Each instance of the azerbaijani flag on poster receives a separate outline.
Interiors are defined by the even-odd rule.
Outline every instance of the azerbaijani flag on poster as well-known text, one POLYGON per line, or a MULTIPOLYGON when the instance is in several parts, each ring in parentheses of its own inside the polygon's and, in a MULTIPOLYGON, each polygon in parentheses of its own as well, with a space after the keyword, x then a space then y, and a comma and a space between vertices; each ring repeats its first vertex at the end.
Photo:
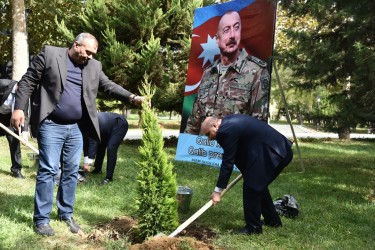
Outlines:
MULTIPOLYGON (((200 140, 201 136, 189 135, 183 133, 186 126, 187 119, 191 112, 194 100, 200 85, 200 80, 204 69, 215 61, 220 56, 220 51, 216 44, 216 36, 218 22, 223 14, 229 10, 234 10, 238 12, 241 18, 241 42, 240 47, 245 49, 249 54, 261 59, 269 62, 272 55, 276 12, 276 6, 274 2, 266 0, 236 0, 231 2, 195 9, 190 55, 186 81, 182 116, 181 127, 176 155, 176 160, 189 161, 196 161, 190 157, 200 153, 195 150, 193 154, 187 153, 188 148, 199 149, 206 151, 207 155, 207 159, 201 159, 200 163, 208 165, 218 166, 218 163, 213 163, 211 158, 209 158, 208 153, 202 145, 197 145, 197 139, 200 140)), ((219 153, 222 148, 216 147, 219 153)), ((201 154, 198 158, 202 158, 201 154)), ((206 150, 213 148, 211 147, 206 150)))
POLYGON ((241 42, 240 47, 245 48, 248 53, 261 59, 267 61, 272 55, 276 9, 275 3, 265 0, 239 0, 230 2, 196 9, 195 13, 193 26, 191 48, 185 88, 185 95, 182 116, 182 128, 183 128, 190 113, 195 96, 199 88, 201 77, 204 69, 215 61, 220 56, 220 51, 216 44, 216 34, 218 22, 223 14, 229 10, 235 10, 240 14, 242 27, 241 42))

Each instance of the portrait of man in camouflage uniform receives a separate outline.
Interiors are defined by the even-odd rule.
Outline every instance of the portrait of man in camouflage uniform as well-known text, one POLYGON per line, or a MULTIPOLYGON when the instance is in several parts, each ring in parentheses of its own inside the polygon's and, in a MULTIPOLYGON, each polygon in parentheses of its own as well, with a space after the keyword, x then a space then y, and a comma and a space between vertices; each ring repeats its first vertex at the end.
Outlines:
POLYGON ((250 55, 243 49, 239 48, 241 40, 241 22, 240 15, 235 10, 229 10, 221 18, 218 24, 216 39, 216 44, 220 50, 220 57, 212 64, 204 70, 197 95, 194 101, 192 111, 188 119, 184 133, 196 135, 200 134, 201 124, 207 116, 213 116, 221 119, 230 114, 246 114, 267 122, 269 96, 270 90, 270 76, 267 67, 267 63, 255 57, 250 55))

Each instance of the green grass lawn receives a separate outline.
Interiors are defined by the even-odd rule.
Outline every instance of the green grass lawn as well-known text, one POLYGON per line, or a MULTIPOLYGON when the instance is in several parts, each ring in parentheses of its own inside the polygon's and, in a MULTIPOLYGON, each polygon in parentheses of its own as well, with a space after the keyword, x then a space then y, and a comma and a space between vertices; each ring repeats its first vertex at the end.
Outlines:
MULTIPOLYGON (((177 131, 180 127, 181 121, 181 117, 171 117, 171 120, 169 117, 163 116, 158 116, 158 122, 160 126, 164 129, 177 129, 177 131)), ((139 129, 138 124, 139 126, 139 119, 140 119, 138 114, 132 113, 127 119, 129 127, 129 129, 139 129)))
MULTIPOLYGON (((292 162, 269 187, 273 199, 280 198, 289 193, 298 201, 301 211, 300 215, 293 219, 282 217, 283 228, 263 228, 263 235, 247 236, 236 236, 230 233, 244 226, 242 203, 242 180, 226 194, 218 205, 208 210, 196 220, 199 225, 210 228, 218 234, 214 244, 225 249, 375 249, 375 200, 374 196, 375 174, 375 141, 360 141, 342 142, 337 140, 325 141, 319 140, 312 142, 299 142, 304 161, 306 172, 302 174, 297 152, 292 162)), ((56 220, 57 212, 55 203, 51 216, 51 225, 55 230, 55 237, 42 237, 33 232, 33 203, 36 173, 37 169, 28 167, 26 152, 33 152, 22 146, 24 180, 15 179, 10 174, 10 160, 6 138, 0 136, 0 249, 98 249, 128 248, 129 244, 126 235, 117 240, 108 239, 103 242, 88 240, 72 234, 64 223, 56 220)), ((119 148, 119 157, 114 176, 114 182, 106 186, 98 186, 106 175, 88 175, 89 182, 77 186, 74 217, 86 234, 94 234, 97 223, 106 223, 116 217, 136 215, 134 198, 136 185, 138 150, 138 143, 125 143, 119 148)), ((175 147, 169 146, 165 148, 174 165, 177 176, 177 185, 188 186, 194 190, 190 211, 186 214, 181 214, 180 218, 184 221, 207 202, 216 183, 219 169, 185 162, 174 161, 175 147)), ((232 179, 238 175, 237 171, 232 175, 232 179)))

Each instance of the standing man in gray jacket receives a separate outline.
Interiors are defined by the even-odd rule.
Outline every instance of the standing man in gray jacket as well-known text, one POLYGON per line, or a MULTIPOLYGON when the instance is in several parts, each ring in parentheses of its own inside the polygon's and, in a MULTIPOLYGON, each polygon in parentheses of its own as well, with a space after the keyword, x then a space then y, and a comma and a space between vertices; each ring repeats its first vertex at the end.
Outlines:
POLYGON ((32 62, 26 73, 19 82, 19 88, 16 95, 15 108, 11 122, 14 127, 24 124, 24 111, 29 97, 36 87, 37 91, 32 103, 31 123, 33 135, 37 137, 39 149, 39 167, 36 184, 35 197, 34 223, 37 233, 44 236, 54 235, 54 231, 49 224, 53 201, 54 179, 59 170, 60 153, 62 154, 61 171, 61 178, 57 193, 56 202, 58 209, 58 218, 66 223, 70 228, 71 232, 76 233, 81 229, 73 219, 73 210, 79 165, 82 151, 82 134, 100 141, 100 133, 95 99, 97 95, 98 89, 124 102, 129 102, 138 106, 144 101, 144 97, 134 95, 109 79, 102 70, 102 64, 93 58, 97 51, 98 43, 95 37, 88 33, 81 33, 76 38, 71 48, 64 48, 49 46, 45 46, 32 62))

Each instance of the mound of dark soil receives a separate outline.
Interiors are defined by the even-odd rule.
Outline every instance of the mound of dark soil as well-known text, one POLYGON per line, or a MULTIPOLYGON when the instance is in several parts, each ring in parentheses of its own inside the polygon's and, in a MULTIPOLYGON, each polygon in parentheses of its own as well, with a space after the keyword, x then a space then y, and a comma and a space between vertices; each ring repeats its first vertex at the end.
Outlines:
POLYGON ((208 227, 201 227, 197 224, 191 224, 176 237, 171 237, 165 236, 152 238, 142 243, 136 243, 134 231, 137 229, 137 221, 131 217, 123 216, 114 219, 108 223, 100 223, 96 226, 97 230, 93 234, 85 235, 86 239, 97 241, 102 241, 106 238, 110 238, 113 240, 117 240, 126 235, 132 243, 135 243, 129 248, 133 250, 162 249, 168 249, 172 250, 183 249, 200 249, 202 250, 219 249, 212 244, 212 241, 216 238, 216 234, 208 227))

